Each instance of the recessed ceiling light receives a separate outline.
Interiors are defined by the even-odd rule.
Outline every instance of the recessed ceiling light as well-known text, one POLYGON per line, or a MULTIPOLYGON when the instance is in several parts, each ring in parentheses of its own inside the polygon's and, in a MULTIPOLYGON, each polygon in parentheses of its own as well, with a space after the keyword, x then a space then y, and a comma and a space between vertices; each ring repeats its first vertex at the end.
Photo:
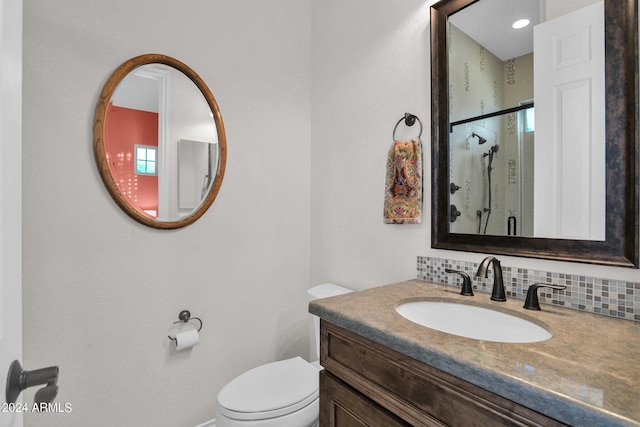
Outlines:
POLYGON ((522 19, 515 21, 512 25, 512 27, 515 29, 520 29, 525 27, 529 25, 530 22, 529 19, 522 19))

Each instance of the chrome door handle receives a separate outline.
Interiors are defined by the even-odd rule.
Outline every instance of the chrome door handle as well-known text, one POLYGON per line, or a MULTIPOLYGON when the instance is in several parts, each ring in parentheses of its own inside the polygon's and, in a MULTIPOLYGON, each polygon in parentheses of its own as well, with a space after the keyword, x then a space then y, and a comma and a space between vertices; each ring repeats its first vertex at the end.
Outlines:
POLYGON ((6 403, 15 403, 20 393, 25 389, 29 387, 46 384, 46 385, 35 393, 35 403, 50 403, 55 399, 58 389, 57 383, 59 370, 57 366, 49 367, 31 371, 24 370, 18 360, 14 360, 10 366, 6 384, 6 403))

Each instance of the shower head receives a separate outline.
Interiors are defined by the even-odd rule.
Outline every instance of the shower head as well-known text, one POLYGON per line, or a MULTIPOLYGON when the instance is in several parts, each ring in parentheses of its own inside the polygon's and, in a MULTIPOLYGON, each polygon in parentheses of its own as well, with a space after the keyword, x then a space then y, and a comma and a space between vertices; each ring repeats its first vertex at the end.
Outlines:
POLYGON ((479 145, 485 144, 487 140, 479 135, 475 133, 472 133, 472 137, 477 137, 479 141, 479 145))

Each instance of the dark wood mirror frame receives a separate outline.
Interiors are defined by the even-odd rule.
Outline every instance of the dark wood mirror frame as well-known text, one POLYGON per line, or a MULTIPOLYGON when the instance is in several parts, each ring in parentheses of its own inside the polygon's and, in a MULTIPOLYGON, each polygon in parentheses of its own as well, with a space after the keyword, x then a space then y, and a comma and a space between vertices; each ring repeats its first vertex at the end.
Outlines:
POLYGON ((132 58, 125 62, 116 69, 105 83, 96 107, 94 122, 94 137, 93 144, 95 160, 102 179, 108 191, 116 203, 125 213, 138 222, 150 227, 160 229, 175 229, 190 225, 201 217, 213 203, 219 191, 224 176, 226 161, 226 135, 220 111, 213 95, 205 83, 190 67, 174 58, 159 54, 146 54, 132 58), (198 88, 204 97, 212 112, 217 132, 219 152, 219 159, 218 168, 213 182, 207 195, 199 207, 189 215, 175 221, 159 221, 144 215, 133 206, 120 191, 110 171, 106 156, 104 136, 104 127, 108 106, 114 92, 119 84, 130 72, 139 67, 148 64, 162 64, 170 66, 178 70, 188 77, 198 88))
POLYGON ((638 133, 638 9, 636 0, 605 0, 605 50, 606 124, 606 240, 600 241, 516 237, 449 233, 449 97, 447 41, 448 16, 480 0, 443 0, 432 6, 430 19, 431 33, 432 145, 432 212, 431 235, 433 248, 509 255, 617 266, 638 268, 639 264, 638 133))

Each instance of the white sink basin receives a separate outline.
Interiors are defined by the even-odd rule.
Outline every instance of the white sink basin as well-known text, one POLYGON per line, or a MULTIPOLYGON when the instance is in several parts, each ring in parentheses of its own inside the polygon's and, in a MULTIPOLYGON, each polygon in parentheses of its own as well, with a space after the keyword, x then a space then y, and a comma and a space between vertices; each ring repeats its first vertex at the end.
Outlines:
POLYGON ((401 316, 417 324, 446 333, 479 340, 507 343, 527 343, 545 341, 553 335, 546 329, 537 324, 517 316, 490 309, 458 302, 428 301, 415 301, 401 304, 395 309, 401 316))

